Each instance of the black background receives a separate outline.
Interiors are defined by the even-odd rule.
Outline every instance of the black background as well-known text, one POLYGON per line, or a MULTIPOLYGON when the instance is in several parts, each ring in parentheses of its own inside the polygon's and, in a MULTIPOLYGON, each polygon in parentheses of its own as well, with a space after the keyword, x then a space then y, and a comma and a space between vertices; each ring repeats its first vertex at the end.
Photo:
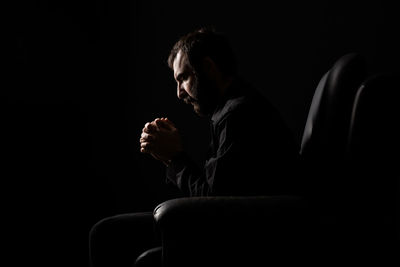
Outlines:
MULTIPOLYGON (((3 171, 2 178, 4 231, 14 266, 22 266, 22 262, 40 266, 87 266, 89 229, 94 223, 104 217, 120 213, 150 210, 163 200, 178 196, 176 191, 164 183, 164 165, 139 152, 139 138, 143 125, 157 117, 169 117, 180 128, 185 140, 195 140, 187 144, 188 151, 200 164, 208 141, 208 122, 196 116, 189 107, 177 102, 174 79, 165 62, 170 49, 181 35, 202 25, 212 25, 229 36, 238 58, 240 73, 255 84, 279 108, 299 143, 313 92, 320 78, 339 56, 349 52, 360 52, 366 57, 370 73, 397 69, 400 57, 398 36, 399 14, 392 1, 209 1, 113 1, 105 0, 91 1, 21 1, 3 9, 7 16, 5 27, 10 33, 11 50, 3 52, 11 57, 11 62, 3 73, 5 77, 2 92, 3 171)), ((249 125, 250 136, 257 138, 268 125, 249 125)))

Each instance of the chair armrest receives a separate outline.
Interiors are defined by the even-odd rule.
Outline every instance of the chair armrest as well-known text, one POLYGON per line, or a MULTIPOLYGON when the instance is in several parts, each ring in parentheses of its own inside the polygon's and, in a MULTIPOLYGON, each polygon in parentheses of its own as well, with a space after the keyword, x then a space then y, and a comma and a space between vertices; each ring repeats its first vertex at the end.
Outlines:
POLYGON ((309 226, 308 203, 303 198, 295 196, 263 196, 241 197, 224 197, 199 197, 172 199, 159 204, 154 211, 154 217, 162 238, 163 250, 163 259, 166 266, 193 266, 193 259, 197 259, 196 266, 205 266, 211 259, 214 264, 227 266, 227 259, 233 263, 241 262, 248 265, 250 259, 255 263, 265 258, 265 251, 269 252, 269 264, 273 257, 278 257, 278 252, 289 251, 295 247, 298 251, 299 241, 303 242, 309 226))
POLYGON ((308 206, 308 202, 301 197, 293 196, 261 196, 241 197, 235 196, 231 197, 225 196, 218 196, 216 197, 197 197, 179 198, 165 201, 157 206, 154 210, 154 217, 157 224, 161 227, 167 227, 169 223, 175 224, 183 221, 187 222, 196 218, 195 222, 205 218, 205 216, 211 216, 215 219, 219 219, 226 220, 227 218, 234 219, 242 219, 244 215, 257 218, 264 217, 262 218, 273 216, 277 213, 287 213, 291 210, 292 212, 297 211, 304 211, 308 206))

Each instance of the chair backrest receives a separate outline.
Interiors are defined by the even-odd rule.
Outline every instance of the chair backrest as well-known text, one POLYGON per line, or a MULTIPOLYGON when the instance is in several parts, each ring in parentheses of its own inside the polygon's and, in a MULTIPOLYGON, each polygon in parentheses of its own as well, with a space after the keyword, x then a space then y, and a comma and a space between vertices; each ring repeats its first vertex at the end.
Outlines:
POLYGON ((353 189, 353 204, 362 215, 360 222, 369 233, 369 240, 375 234, 376 243, 381 244, 383 239, 386 243, 395 242, 391 238, 397 237, 397 247, 400 243, 400 127, 400 72, 377 74, 367 79, 358 90, 354 102, 350 126, 348 148, 348 159, 351 165, 350 176, 352 180, 349 184, 353 189))
POLYGON ((321 79, 315 91, 309 111, 302 138, 300 153, 300 160, 301 164, 300 171, 302 172, 301 185, 301 192, 314 203, 316 214, 327 215, 340 214, 342 207, 347 204, 339 198, 340 195, 347 194, 345 185, 346 181, 343 174, 345 162, 349 127, 353 102, 357 90, 360 86, 367 76, 367 69, 364 57, 356 53, 349 53, 339 58, 321 79))
POLYGON ((360 54, 354 53, 349 53, 339 58, 332 67, 321 79, 314 93, 302 137, 300 153, 303 158, 310 158, 319 159, 323 157, 335 158, 344 156, 346 149, 351 110, 353 101, 356 91, 366 77, 366 63, 364 59, 360 54))
POLYGON ((399 134, 400 112, 399 95, 400 97, 400 72, 390 72, 388 73, 380 73, 372 76, 365 80, 359 88, 356 93, 352 110, 348 140, 348 150, 350 158, 354 160, 361 160, 364 162, 372 161, 376 163, 384 164, 392 162, 396 158, 395 155, 400 153, 398 145, 400 138, 399 134))

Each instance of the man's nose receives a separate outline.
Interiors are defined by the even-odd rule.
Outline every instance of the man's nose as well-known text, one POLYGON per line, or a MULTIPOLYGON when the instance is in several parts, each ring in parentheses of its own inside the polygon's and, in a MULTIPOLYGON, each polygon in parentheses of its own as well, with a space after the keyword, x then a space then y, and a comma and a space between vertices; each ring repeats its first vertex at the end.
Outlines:
POLYGON ((186 92, 181 85, 182 84, 178 84, 177 87, 177 95, 178 99, 183 99, 186 93, 186 92))

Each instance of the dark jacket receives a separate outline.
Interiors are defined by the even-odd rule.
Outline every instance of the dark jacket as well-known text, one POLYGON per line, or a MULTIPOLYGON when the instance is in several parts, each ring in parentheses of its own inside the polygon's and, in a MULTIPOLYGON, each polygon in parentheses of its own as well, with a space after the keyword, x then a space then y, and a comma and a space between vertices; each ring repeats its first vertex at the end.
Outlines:
POLYGON ((293 191, 293 180, 296 169, 298 156, 298 147, 291 133, 275 107, 259 92, 247 83, 237 80, 230 87, 227 95, 214 112, 211 118, 211 141, 207 159, 204 168, 198 168, 184 152, 173 159, 167 170, 167 179, 175 184, 188 196, 244 195, 289 194, 293 191))

